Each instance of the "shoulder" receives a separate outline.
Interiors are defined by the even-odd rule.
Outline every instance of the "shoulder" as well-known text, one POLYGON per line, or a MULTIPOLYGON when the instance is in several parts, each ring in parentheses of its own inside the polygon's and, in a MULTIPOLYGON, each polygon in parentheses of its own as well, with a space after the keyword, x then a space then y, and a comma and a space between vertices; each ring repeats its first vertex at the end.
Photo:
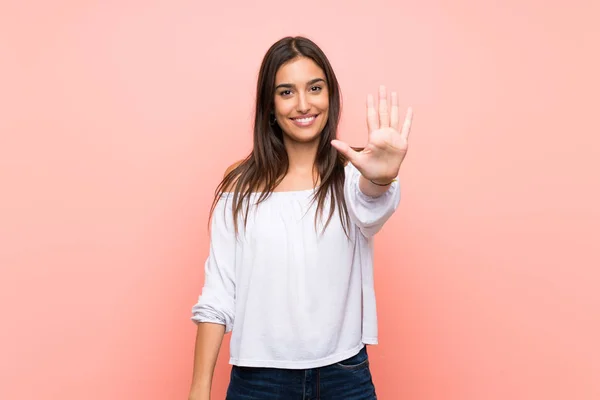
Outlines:
POLYGON ((225 177, 238 167, 245 161, 243 160, 239 160, 232 164, 225 170, 224 177, 225 177))
POLYGON ((223 191, 226 192, 231 191, 234 187, 236 182, 239 177, 239 173, 237 176, 230 176, 231 173, 237 168, 244 163, 245 160, 240 160, 235 162, 228 167, 227 168, 224 173, 223 180, 224 188, 223 186, 223 191))

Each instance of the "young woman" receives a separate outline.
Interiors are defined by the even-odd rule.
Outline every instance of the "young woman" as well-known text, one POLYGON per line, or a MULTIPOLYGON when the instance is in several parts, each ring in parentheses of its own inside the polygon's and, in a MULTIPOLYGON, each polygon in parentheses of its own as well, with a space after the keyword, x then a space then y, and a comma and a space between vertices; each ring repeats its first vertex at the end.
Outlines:
POLYGON ((205 269, 205 283, 198 301, 192 308, 192 319, 198 326, 190 400, 208 399, 215 365, 224 334, 231 331, 230 356, 232 366, 227 400, 376 399, 376 394, 369 367, 366 345, 377 343, 377 320, 373 278, 373 238, 399 205, 400 191, 396 178, 406 153, 412 113, 408 110, 404 123, 400 126, 397 94, 392 92, 389 100, 384 86, 380 88, 377 109, 372 95, 367 98, 368 144, 360 151, 336 139, 341 103, 338 83, 328 59, 315 43, 303 37, 286 37, 273 44, 263 59, 257 85, 253 149, 249 156, 231 166, 218 187, 211 211, 211 246, 205 269))

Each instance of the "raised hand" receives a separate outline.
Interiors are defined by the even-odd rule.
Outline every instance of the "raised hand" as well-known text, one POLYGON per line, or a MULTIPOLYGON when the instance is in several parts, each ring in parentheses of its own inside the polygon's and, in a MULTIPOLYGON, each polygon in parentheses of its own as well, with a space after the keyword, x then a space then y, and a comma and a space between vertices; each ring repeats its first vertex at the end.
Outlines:
POLYGON ((385 86, 381 86, 379 90, 378 112, 377 113, 372 94, 367 96, 367 110, 368 142, 364 149, 360 152, 355 151, 347 144, 339 140, 332 140, 331 144, 339 151, 346 156, 351 163, 359 170, 363 177, 377 184, 384 184, 390 182, 398 176, 399 169, 408 149, 408 139, 412 122, 412 108, 408 110, 400 131, 399 122, 398 98, 395 92, 391 92, 391 108, 388 104, 388 98, 385 86))

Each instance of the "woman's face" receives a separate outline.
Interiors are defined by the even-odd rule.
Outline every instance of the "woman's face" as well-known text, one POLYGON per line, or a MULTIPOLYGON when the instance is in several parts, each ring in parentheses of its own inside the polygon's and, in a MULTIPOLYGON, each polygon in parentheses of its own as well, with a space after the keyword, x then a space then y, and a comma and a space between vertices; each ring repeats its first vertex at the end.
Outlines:
POLYGON ((325 75, 321 68, 310 58, 300 57, 288 62, 280 67, 276 74, 275 83, 274 113, 278 124, 287 138, 299 142, 310 142, 318 139, 328 120, 329 98, 325 75))

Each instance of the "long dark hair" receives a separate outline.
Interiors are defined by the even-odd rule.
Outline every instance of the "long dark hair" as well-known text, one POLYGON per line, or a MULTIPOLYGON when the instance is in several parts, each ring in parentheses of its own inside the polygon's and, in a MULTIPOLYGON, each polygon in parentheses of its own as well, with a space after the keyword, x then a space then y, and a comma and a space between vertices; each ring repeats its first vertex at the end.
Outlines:
POLYGON ((333 194, 329 198, 329 215, 323 229, 329 224, 337 205, 344 230, 348 236, 349 216, 344 196, 345 166, 346 158, 331 145, 331 140, 336 138, 341 108, 341 95, 338 82, 330 63, 321 49, 312 41, 304 37, 285 37, 273 44, 263 58, 258 77, 253 138, 253 151, 225 176, 216 189, 210 212, 212 214, 221 195, 225 192, 233 192, 233 217, 236 235, 238 231, 239 214, 244 209, 244 226, 246 225, 250 206, 250 197, 253 192, 261 192, 256 204, 260 203, 266 199, 285 176, 288 170, 289 162, 283 139, 283 133, 279 125, 271 123, 272 113, 274 109, 275 77, 278 70, 284 63, 299 57, 307 57, 314 61, 324 72, 328 89, 329 103, 328 119, 321 133, 315 163, 320 179, 320 184, 314 195, 313 201, 317 201, 317 217, 322 216, 327 194, 333 194))

